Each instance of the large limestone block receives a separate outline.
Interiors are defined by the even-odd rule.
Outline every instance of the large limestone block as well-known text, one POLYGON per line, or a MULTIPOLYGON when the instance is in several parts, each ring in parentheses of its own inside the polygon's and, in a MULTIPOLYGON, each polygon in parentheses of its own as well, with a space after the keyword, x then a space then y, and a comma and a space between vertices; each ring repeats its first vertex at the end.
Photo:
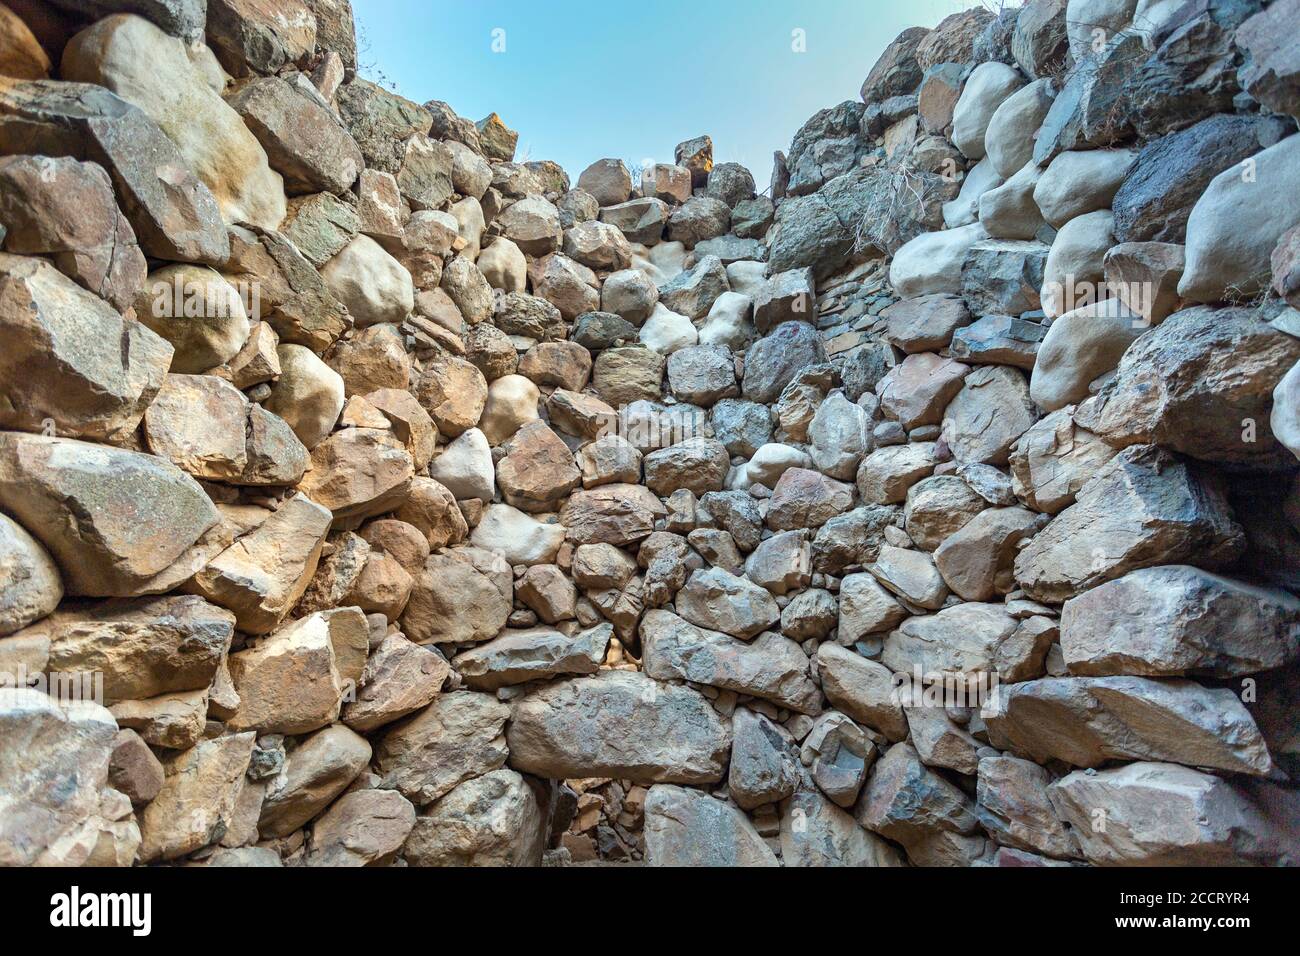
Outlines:
POLYGON ((991 742, 1000 749, 1012 749, 1041 763, 1056 758, 1078 767, 1097 767, 1109 760, 1157 760, 1264 777, 1273 769, 1273 761, 1254 721, 1232 689, 1211 689, 1183 679, 1156 681, 1144 677, 1049 677, 999 688, 999 707, 984 714, 991 742))
POLYGON ((65 49, 60 72, 65 79, 102 85, 145 112, 178 147, 185 161, 216 198, 227 223, 243 222, 269 230, 277 229, 285 216, 286 208, 282 178, 270 168, 266 153, 235 110, 226 104, 194 65, 212 54, 201 45, 195 53, 181 40, 168 36, 148 21, 130 14, 107 17, 75 36, 65 49))
POLYGON ((1280 236, 1300 219, 1300 135, 1293 135, 1216 175, 1194 206, 1187 222, 1186 266, 1177 291, 1185 299, 1197 302, 1212 302, 1227 298, 1253 295, 1267 288, 1270 275, 1270 256, 1280 236), (1248 230, 1240 227, 1245 221, 1252 225, 1248 230))
POLYGON ((705 697, 684 686, 661 684, 639 673, 607 670, 599 675, 545 684, 514 702, 507 737, 512 768, 552 779, 609 775, 643 784, 664 783, 699 784, 719 782, 724 777, 732 732, 705 697))
POLYGON ((681 867, 779 866, 778 859, 743 812, 735 806, 716 799, 704 792, 659 783, 650 789, 645 806, 646 864, 650 866, 681 867))
POLYGON ((1153 446, 1134 446, 1113 457, 1078 493, 1075 504, 1063 511, 1015 557, 1015 579, 1034 599, 1057 602, 1136 569, 1160 564, 1191 563, 1210 569, 1225 567, 1241 555, 1245 542, 1242 530, 1232 516, 1221 482, 1198 467, 1190 465, 1153 446))
POLYGON ((456 670, 471 688, 493 691, 501 687, 567 675, 583 675, 595 673, 604 659, 613 628, 608 624, 602 624, 571 636, 548 627, 539 627, 521 630, 508 630, 501 636, 458 655, 452 660, 456 670))
MULTIPOLYGON (((220 519, 218 511, 195 480, 168 462, 153 456, 70 440, 17 433, 0 433, 0 506, 46 547, 61 569, 67 594, 91 596, 131 596, 152 591, 154 578, 170 567, 220 519)), ((156 589, 167 590, 175 582, 169 582, 156 589)))

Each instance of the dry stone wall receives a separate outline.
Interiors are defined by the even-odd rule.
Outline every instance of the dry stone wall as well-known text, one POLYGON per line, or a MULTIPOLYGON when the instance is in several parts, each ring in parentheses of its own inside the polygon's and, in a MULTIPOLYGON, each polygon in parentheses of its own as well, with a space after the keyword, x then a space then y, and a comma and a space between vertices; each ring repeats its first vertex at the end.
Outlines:
POLYGON ((495 114, 471 123, 442 102, 413 103, 359 75, 348 0, 5 1, 0 7, 0 673, 0 863, 8 865, 560 865, 583 862, 763 866, 1296 864, 1300 591, 1300 1, 1035 0, 996 15, 978 7, 900 34, 868 72, 859 99, 819 112, 800 129, 765 190, 699 136, 636 176, 618 159, 599 159, 573 182, 555 162, 515 162, 516 134, 495 114))

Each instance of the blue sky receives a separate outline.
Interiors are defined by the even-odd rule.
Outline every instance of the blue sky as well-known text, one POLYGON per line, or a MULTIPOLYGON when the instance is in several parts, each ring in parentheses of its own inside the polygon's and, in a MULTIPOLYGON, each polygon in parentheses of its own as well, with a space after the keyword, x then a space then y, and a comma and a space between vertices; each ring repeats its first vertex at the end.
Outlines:
POLYGON ((713 138, 716 162, 741 161, 754 172, 760 191, 769 183, 773 150, 788 150, 793 133, 816 111, 856 97, 862 81, 884 47, 906 26, 933 26, 945 15, 975 4, 974 0, 538 0, 352 0, 362 42, 363 75, 370 63, 403 95, 417 101, 445 100, 460 114, 476 121, 495 110, 520 136, 517 158, 556 160, 575 178, 588 164, 602 157, 672 162, 676 143, 705 132, 713 138), (802 30, 806 52, 794 52, 795 30, 802 30))

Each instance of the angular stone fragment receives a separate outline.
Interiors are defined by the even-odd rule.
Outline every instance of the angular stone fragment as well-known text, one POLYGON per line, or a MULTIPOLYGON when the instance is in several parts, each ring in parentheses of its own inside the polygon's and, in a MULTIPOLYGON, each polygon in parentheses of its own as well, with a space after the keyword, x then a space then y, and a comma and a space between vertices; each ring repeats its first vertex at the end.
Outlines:
POLYGON ((1061 650, 1070 673, 1099 676, 1125 674, 1157 677, 1191 675, 1230 678, 1284 666, 1300 654, 1300 600, 1280 589, 1262 588, 1181 564, 1139 570, 1089 590, 1064 604, 1061 622, 1061 650))
POLYGON ((824 643, 818 648, 817 665, 823 689, 830 703, 856 720, 878 731, 893 741, 907 738, 908 728, 903 709, 896 696, 893 676, 888 668, 849 649, 832 643, 824 643))
POLYGON ((437 696, 451 669, 445 659, 433 651, 414 644, 399 634, 390 634, 370 654, 355 698, 346 702, 341 715, 342 721, 358 732, 368 732, 422 708, 437 696))
POLYGON ((1142 677, 1068 677, 1029 681, 999 689, 999 708, 984 715, 991 741, 1001 749, 1012 749, 1041 763, 1056 758, 1078 767, 1096 767, 1111 759, 1164 761, 1265 777, 1274 766, 1269 751, 1253 719, 1231 689, 1211 689, 1184 679, 1157 681, 1142 677))
POLYGON ((464 782, 440 799, 423 815, 418 818, 404 848, 404 858, 409 866, 506 866, 535 867, 541 865, 547 834, 547 819, 533 786, 525 778, 509 769, 501 768, 464 782))
POLYGON ((239 796, 245 784, 244 776, 251 758, 256 736, 251 733, 240 733, 204 741, 164 762, 165 781, 159 794, 142 812, 140 817, 141 843, 140 858, 142 862, 177 859, 220 840, 233 821, 239 796))
POLYGON ((0 93, 0 148, 6 153, 35 153, 57 157, 64 156, 96 162, 109 172, 125 214, 146 254, 162 259, 218 265, 230 256, 231 247, 217 202, 209 188, 196 177, 174 142, 140 109, 98 85, 38 80, 8 84, 0 93))
POLYGON ((941 543, 934 553, 935 564, 948 586, 963 599, 970 601, 985 601, 1014 589, 1013 564, 1021 544, 1039 531, 1047 522, 1046 518, 1019 507, 1008 507, 983 510, 941 543))
POLYGON ((717 782, 723 778, 731 742, 731 730, 704 697, 687 687, 659 683, 637 672, 605 671, 596 676, 549 683, 514 701, 508 735, 511 767, 551 779, 596 776, 611 776, 645 784, 665 782, 696 784, 717 782))
POLYGON ((976 811, 982 825, 1003 845, 1065 859, 1078 856, 1078 846, 1075 836, 1058 817, 1048 796, 1052 793, 1052 777, 1046 770, 1028 761, 1006 755, 988 756, 979 761, 976 811))
POLYGON ((569 637, 554 629, 543 627, 524 630, 508 630, 499 637, 456 656, 451 663, 468 685, 474 689, 492 691, 501 687, 565 675, 583 675, 596 673, 604 659, 613 628, 606 623, 569 637))
POLYGON ((645 674, 657 680, 684 680, 763 698, 802 713, 815 714, 821 709, 819 695, 808 674, 808 659, 796 643, 773 632, 766 632, 746 645, 725 634, 693 626, 678 616, 664 610, 648 610, 642 618, 640 633, 643 646, 645 674))
POLYGON ((733 717, 734 740, 728 778, 728 792, 742 809, 749 810, 784 799, 793 793, 799 781, 794 768, 788 734, 765 717, 747 708, 738 708, 733 717))
POLYGON ((507 757, 506 739, 501 730, 510 714, 510 708, 489 695, 467 691, 458 691, 438 697, 412 718, 390 729, 377 743, 374 763, 382 776, 382 787, 397 790, 418 807, 423 807, 442 797, 464 781, 501 768, 507 757))
POLYGON ((959 680, 996 673, 1001 680, 1021 680, 1041 674, 1043 659, 1053 634, 1021 633, 1020 623, 1008 614, 1003 605, 969 602, 945 608, 936 614, 910 618, 886 638, 881 659, 891 670, 915 678, 917 671, 928 680, 938 680, 943 675, 955 676, 959 680))
POLYGON ((937 463, 935 442, 913 442, 905 444, 880 448, 863 458, 856 477, 856 486, 863 503, 885 505, 904 501, 910 488, 919 481, 932 473, 937 463))
POLYGON ((335 521, 354 527, 363 519, 388 512, 406 500, 410 492, 414 468, 412 459, 405 446, 386 429, 355 427, 336 432, 313 449, 310 468, 298 489, 332 512, 335 521))
POLYGON ((1109 461, 1078 493, 1075 504, 1061 513, 1015 557, 1015 579, 1036 600, 1059 601, 1140 567, 1191 561, 1211 569, 1228 565, 1240 555, 1244 542, 1241 529, 1232 516, 1220 485, 1201 470, 1177 460, 1153 446, 1133 446, 1109 461))
POLYGON ((1098 436, 1080 426, 1075 419, 1075 406, 1069 405, 1049 414, 1030 427, 1017 442, 1010 456, 1010 468, 1017 495, 1033 509, 1049 514, 1056 514, 1074 502, 1077 493, 1117 451, 1098 436))
POLYGON ((367 741, 346 727, 335 724, 313 734, 288 753, 281 771, 269 780, 258 823, 259 834, 264 838, 287 836, 314 818, 364 770, 370 759, 371 747, 367 741))
POLYGON ((359 790, 344 795, 318 818, 313 826, 311 848, 306 861, 308 866, 383 866, 389 864, 401 849, 416 822, 415 810, 408 801, 396 792, 384 790, 359 790))
POLYGON ((645 813, 646 863, 650 866, 680 867, 685 866, 779 866, 777 858, 744 814, 737 808, 696 790, 660 784, 652 786, 646 800, 645 813))
POLYGON ((812 789, 802 788, 782 804, 781 831, 782 864, 786 866, 811 867, 896 867, 904 865, 900 855, 889 843, 860 826, 851 815, 812 789))
POLYGON ((0 506, 46 547, 61 569, 67 594, 91 596, 128 596, 150 592, 153 579, 170 567, 220 519, 216 508, 194 480, 169 463, 145 454, 69 440, 16 433, 0 433, 0 506))
POLYGON ((352 694, 363 673, 369 635, 364 618, 358 607, 319 612, 291 623, 255 646, 229 656, 230 676, 241 701, 226 725, 237 730, 254 729, 262 733, 300 734, 316 730, 336 720, 345 694, 352 694))
POLYGON ((1060 818, 1070 824, 1088 861, 1099 866, 1212 866, 1293 863, 1297 852, 1295 831, 1267 803, 1248 790, 1218 776, 1168 763, 1139 762, 1100 771, 1075 771, 1050 786, 1047 792, 1060 818), (1105 829, 1093 825, 1096 808, 1105 808, 1105 829))
POLYGON ((315 572, 332 517, 327 508, 300 494, 286 503, 255 530, 241 538, 215 558, 192 579, 192 590, 218 605, 234 612, 239 629, 254 634, 266 634, 273 630, 300 599, 315 572))
POLYGON ((1155 444, 1202 460, 1267 468, 1292 464, 1293 455, 1278 443, 1267 424, 1274 386, 1300 358, 1300 341, 1273 328, 1251 309, 1199 307, 1180 310, 1132 344, 1120 360, 1116 374, 1097 399, 1075 413, 1080 423, 1119 449, 1135 444, 1155 444), (1247 422, 1255 424, 1247 434, 1247 422))
POLYGON ((9 345, 0 361, 0 427, 41 431, 48 421, 58 433, 94 440, 118 440, 132 432, 160 387, 173 355, 171 346, 146 326, 125 318, 41 259, 0 254, 0 329, 9 345))
POLYGON ((544 422, 535 421, 521 427, 505 446, 506 454, 497 464, 496 480, 508 504, 528 512, 553 512, 567 494, 577 486, 582 476, 567 446, 544 422))

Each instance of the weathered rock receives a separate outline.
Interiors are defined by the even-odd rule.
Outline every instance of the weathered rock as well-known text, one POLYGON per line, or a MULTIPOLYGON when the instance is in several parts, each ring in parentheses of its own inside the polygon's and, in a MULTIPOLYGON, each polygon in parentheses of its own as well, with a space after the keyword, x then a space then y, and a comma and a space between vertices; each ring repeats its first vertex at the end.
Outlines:
POLYGON ((534 789, 524 777, 503 767, 460 784, 439 800, 422 816, 418 818, 404 848, 404 858, 410 866, 508 866, 535 867, 541 864, 547 833, 547 821, 534 789))
POLYGON ((390 430, 364 427, 350 427, 333 434, 312 451, 310 469, 298 486, 301 491, 332 512, 336 522, 354 527, 363 519, 391 511, 406 499, 410 491, 414 468, 413 461, 404 444, 393 436, 390 430))
POLYGON ((832 643, 824 643, 819 647, 816 659, 824 693, 834 706, 856 720, 878 731, 892 740, 901 740, 907 737, 907 722, 902 708, 896 697, 893 677, 888 668, 851 650, 832 643))
POLYGON ((1300 136, 1293 135, 1251 156, 1249 169, 1244 171, 1232 166, 1215 177, 1196 202, 1187 220, 1186 263, 1178 294, 1194 302, 1214 302, 1232 296, 1249 296, 1267 288, 1270 275, 1269 257, 1280 236, 1295 223, 1297 212, 1294 199, 1300 192, 1300 136), (1252 228, 1243 234, 1236 226, 1242 221, 1251 221, 1252 228), (1269 189, 1257 189, 1257 183, 1269 183, 1269 189))
POLYGON ((416 581, 402 619, 403 630, 414 642, 442 644, 480 642, 494 638, 505 625, 510 609, 510 594, 503 594, 490 577, 452 552, 431 555, 416 581))
POLYGON ((1055 411, 1088 398, 1090 382, 1117 367, 1124 353, 1146 329, 1146 321, 1114 298, 1082 306, 1059 316, 1051 325, 1038 348, 1037 359, 1030 381, 1030 394, 1034 402, 1045 411, 1055 411))
POLYGON ((410 802, 396 792, 384 790, 358 790, 344 795, 316 820, 312 832, 311 849, 306 860, 307 866, 386 866, 399 852, 417 821, 415 811, 410 802))
POLYGON ((978 767, 977 814, 983 826, 1003 845, 1065 859, 1078 856, 1078 844, 1073 834, 1058 817, 1049 798, 1052 777, 1046 770, 1028 761, 1005 755, 981 758, 978 767))
POLYGON ((281 375, 264 404, 267 409, 286 421, 303 444, 310 450, 321 444, 334 428, 345 402, 345 385, 341 376, 318 358, 310 349, 300 345, 286 344, 276 350, 281 369, 281 375))
POLYGON ((864 80, 860 93, 862 101, 868 103, 914 92, 922 79, 922 69, 916 59, 917 48, 930 32, 922 27, 911 27, 901 32, 885 49, 864 80))
POLYGON ((1260 150, 1277 142, 1285 133, 1279 123, 1258 117, 1218 114, 1156 140, 1140 151, 1111 203, 1115 216, 1115 236, 1119 242, 1149 241, 1181 243, 1185 240, 1188 218, 1196 202, 1214 178, 1227 169, 1241 170, 1241 163, 1260 150))
POLYGON ((795 642, 769 631, 747 644, 740 643, 724 633, 696 626, 669 612, 652 609, 645 612, 640 628, 646 675, 657 680, 683 680, 762 698, 801 713, 816 714, 820 709, 820 696, 808 673, 808 658, 795 642))
POLYGON ((416 387, 417 398, 433 420, 441 434, 454 438, 478 424, 487 399, 487 383, 482 373, 470 362, 451 355, 443 355, 427 365, 416 387))
POLYGON ((794 467, 785 470, 773 491, 766 518, 767 525, 774 531, 819 527, 832 518, 848 510, 853 501, 853 485, 831 479, 820 473, 802 468, 794 467))
POLYGON ((1079 490, 1117 452, 1109 444, 1077 423, 1074 406, 1067 406, 1049 414, 1028 429, 1017 442, 1010 457, 1010 467, 1017 495, 1035 510, 1054 515, 1073 503, 1079 490))
POLYGON ((1006 366, 980 366, 963 379, 963 387, 946 407, 943 420, 943 436, 955 460, 960 463, 1006 464, 1012 447, 1020 437, 1037 419, 1037 412, 1031 399, 1029 387, 1020 371, 1006 366))
POLYGON ((140 857, 142 862, 176 859, 216 842, 222 838, 233 821, 255 742, 255 734, 238 733, 203 741, 164 762, 165 781, 159 793, 140 815, 141 848, 140 857))
POLYGON ((216 508, 193 479, 169 463, 145 454, 69 440, 16 433, 0 433, 0 505, 49 551, 62 572, 65 591, 70 595, 127 596, 172 588, 179 581, 155 581, 220 520, 216 508))
POLYGON ((1214 866, 1288 862, 1295 858, 1295 833, 1262 801, 1225 778, 1166 763, 1139 762, 1100 771, 1075 771, 1050 786, 1047 792, 1059 817, 1071 825, 1085 857, 1095 865, 1214 866), (1096 807, 1106 808, 1105 829, 1092 825, 1096 807))
POLYGON ((418 714, 385 733, 376 747, 375 763, 382 776, 382 786, 399 791, 414 804, 423 807, 444 796, 465 781, 500 768, 506 763, 507 749, 503 728, 511 709, 488 695, 465 690, 439 696, 418 714))
POLYGON ((94 829, 109 770, 116 732, 112 716, 103 708, 89 702, 74 702, 63 708, 46 694, 36 690, 9 687, 0 691, 0 805, 6 808, 0 828, 0 860, 10 866, 60 862, 75 846, 85 829, 94 829))
POLYGON ((1000 689, 999 711, 985 715, 991 741, 1001 749, 1013 749, 1040 762, 1055 758, 1080 767, 1097 767, 1109 759, 1158 760, 1255 775, 1267 775, 1274 764, 1257 726, 1231 689, 1209 689, 1187 680, 1155 681, 1144 677, 1069 677, 1029 681, 1000 689))
POLYGON ((527 255, 544 256, 554 252, 559 248, 561 240, 560 215, 556 207, 541 196, 529 196, 510 205, 495 220, 495 226, 500 229, 502 235, 513 242, 527 255))
POLYGON ((946 294, 937 294, 902 300, 882 310, 881 314, 888 322, 888 340, 907 353, 935 351, 949 345, 955 331, 970 324, 972 318, 962 297, 946 294))
POLYGON ((940 422, 949 403, 962 389, 964 379, 971 367, 933 353, 927 352, 908 356, 881 379, 876 388, 882 410, 886 416, 895 419, 907 430, 940 422))
POLYGON ((575 488, 581 479, 581 475, 567 446, 544 422, 534 421, 522 426, 505 445, 506 454, 497 465, 496 480, 508 504, 525 511, 534 512, 554 511, 566 495, 575 488))
POLYGON ((988 506, 988 502, 963 479, 955 475, 942 475, 925 478, 909 489, 904 510, 905 529, 913 541, 924 550, 933 551, 946 539, 957 532, 988 506))
POLYGON ((142 250, 157 258, 218 265, 230 256, 230 245, 216 200, 205 184, 196 177, 175 145, 144 112, 100 86, 81 83, 36 81, 12 83, 0 92, 0 141, 6 153, 38 153, 51 156, 67 156, 96 162, 108 171, 142 250))
POLYGON ((699 791, 660 783, 650 788, 645 807, 646 864, 650 866, 680 867, 685 866, 779 866, 777 858, 742 811, 699 791))
POLYGON ((821 338, 812 326, 803 321, 789 321, 779 325, 768 335, 755 342, 745 354, 745 368, 742 390, 744 398, 763 404, 774 402, 786 386, 804 367, 821 363, 827 359, 821 338))
POLYGON ((966 157, 978 160, 986 155, 985 137, 990 121, 1000 105, 1025 83, 1013 68, 998 62, 980 63, 971 73, 954 108, 952 141, 966 157))
POLYGON ((1124 674, 1156 677, 1191 675, 1229 678, 1284 666, 1300 652, 1297 623, 1300 619, 1300 602, 1287 592, 1243 583, 1182 564, 1138 570, 1092 589, 1067 602, 1062 610, 1061 646, 1065 661, 1072 674, 1103 676, 1124 674))
POLYGON ((1127 150, 1085 150, 1060 153, 1042 172, 1034 189, 1034 199, 1046 221, 1058 229, 1077 216, 1108 208, 1134 162, 1134 154, 1127 150))
POLYGON ((1135 446, 1119 453, 1079 490, 1075 504, 1061 513, 1016 556, 1016 580, 1036 600, 1058 601, 1142 567, 1192 561, 1212 570, 1233 562, 1244 545, 1240 527, 1232 518, 1220 484, 1203 472, 1151 446, 1135 446))
POLYGON ((722 780, 732 737, 729 729, 706 699, 688 687, 658 683, 639 673, 607 670, 598 675, 549 683, 514 701, 507 736, 512 768, 552 779, 592 776, 612 776, 646 784, 665 783, 702 784, 722 780))
MULTIPOLYGON (((227 223, 247 223, 270 230, 278 228, 286 213, 282 178, 270 169, 264 150, 236 112, 206 83, 190 58, 192 50, 180 39, 169 37, 148 21, 128 14, 107 17, 73 38, 64 52, 60 73, 65 79, 102 85, 145 112, 174 141, 188 165, 212 192, 227 223)), ((211 55, 202 45, 194 53, 211 55)))
POLYGON ((127 312, 145 278, 147 266, 130 225, 117 206, 111 180, 102 166, 66 158, 15 156, 0 160, 0 213, 8 231, 2 239, 6 252, 52 256, 59 270, 85 289, 108 301, 118 312, 127 312))
POLYGON ((0 596, 0 636, 7 635, 45 617, 55 610, 63 594, 62 580, 58 570, 46 550, 19 525, 0 513, 0 596))
POLYGON ((733 717, 733 732, 734 740, 728 778, 728 790, 732 798, 742 809, 751 810, 763 805, 775 803, 790 796, 798 784, 788 736, 764 716, 746 708, 738 708, 733 717))
POLYGON ((313 734, 288 754, 280 772, 269 780, 257 825, 261 838, 287 836, 314 818, 354 781, 370 761, 372 750, 370 743, 345 726, 335 724, 313 734))
POLYGON ((1016 316, 1038 309, 1049 247, 1040 242, 999 239, 987 239, 976 243, 969 249, 962 267, 961 294, 972 315, 1005 315, 1016 316))
POLYGON ((938 462, 934 442, 914 442, 901 445, 879 448, 864 458, 856 476, 856 487, 863 503, 875 505, 885 505, 904 501, 910 488, 933 472, 938 462))
POLYGON ((1148 442, 1200 459, 1232 465, 1281 466, 1292 464, 1293 455, 1278 443, 1267 423, 1275 385, 1300 358, 1300 342, 1270 327, 1253 310, 1241 308, 1215 309, 1201 306, 1178 311, 1126 349, 1114 377, 1097 399, 1076 412, 1080 423, 1117 448, 1148 442))

